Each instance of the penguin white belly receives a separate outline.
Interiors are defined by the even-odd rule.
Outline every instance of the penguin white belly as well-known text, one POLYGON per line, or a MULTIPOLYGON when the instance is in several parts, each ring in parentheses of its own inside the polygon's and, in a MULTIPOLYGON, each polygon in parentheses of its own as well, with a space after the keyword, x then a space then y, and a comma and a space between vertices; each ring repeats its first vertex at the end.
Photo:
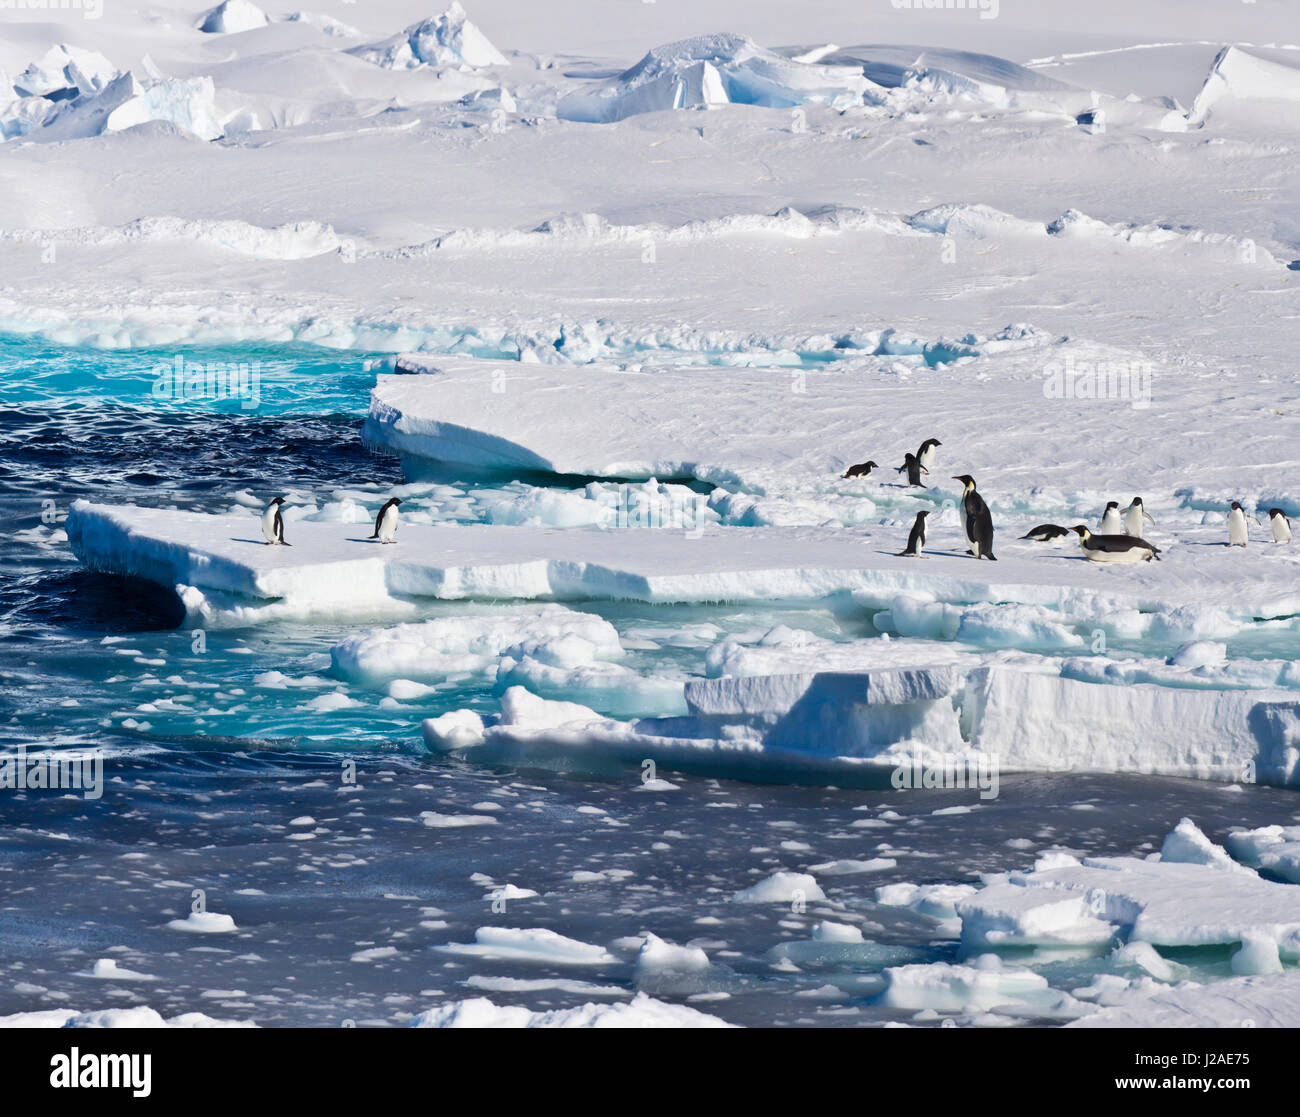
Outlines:
POLYGON ((1246 546, 1248 539, 1247 527, 1244 515, 1235 511, 1229 516, 1228 524, 1229 534, 1229 546, 1239 545, 1246 546))
POLYGON ((382 542, 390 542, 394 540, 398 516, 396 508, 389 508, 383 513, 379 528, 379 537, 382 542))
POLYGON ((936 455, 936 448, 930 447, 921 453, 918 460, 920 464, 924 469, 928 470, 933 466, 936 455))
POLYGON ((1105 513, 1102 518, 1099 529, 1098 534, 1123 534, 1123 524, 1120 516, 1117 510, 1110 510, 1105 513))
POLYGON ((1129 510, 1126 515, 1124 521, 1124 529, 1127 534, 1140 538, 1142 537, 1143 529, 1143 515, 1140 509, 1135 508, 1129 510))
POLYGON ((1149 552, 1143 548, 1132 548, 1122 551, 1103 551, 1099 549, 1089 549, 1085 544, 1082 548, 1085 555, 1090 561, 1102 563, 1115 563, 1128 564, 1143 561, 1147 558, 1149 552))
POLYGON ((278 543, 279 539, 275 529, 276 508, 273 506, 262 514, 261 521, 262 532, 267 543, 272 544, 278 543))
POLYGON ((1292 540, 1292 532, 1288 520, 1282 517, 1274 517, 1272 520, 1273 539, 1275 543, 1290 543, 1292 540))

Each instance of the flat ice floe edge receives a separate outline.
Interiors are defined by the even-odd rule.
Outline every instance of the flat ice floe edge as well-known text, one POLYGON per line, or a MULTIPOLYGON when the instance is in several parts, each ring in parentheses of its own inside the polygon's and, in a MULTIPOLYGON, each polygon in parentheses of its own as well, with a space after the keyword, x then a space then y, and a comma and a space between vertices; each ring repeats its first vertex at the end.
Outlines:
POLYGON ((541 699, 520 687, 507 688, 497 720, 457 712, 423 722, 422 733, 429 749, 519 764, 603 772, 641 764, 648 757, 661 767, 752 776, 850 779, 882 785, 904 779, 921 786, 978 787, 996 796, 1000 774, 1024 771, 1123 772, 1186 777, 1234 783, 1294 784, 1300 780, 1300 695, 1279 691, 1199 690, 1151 685, 1111 685, 1062 677, 1054 663, 1026 657, 1019 661, 691 680, 684 687, 687 716, 620 721, 604 717, 583 706, 541 699))
POLYGON ((942 553, 919 561, 897 555, 897 528, 882 541, 876 529, 745 527, 704 524, 696 530, 577 527, 562 530, 515 525, 404 522, 396 546, 381 546, 369 540, 369 509, 355 508, 349 522, 296 519, 292 547, 266 547, 254 512, 209 514, 77 501, 71 507, 65 526, 72 551, 88 569, 143 578, 169 588, 188 587, 198 602, 227 595, 246 611, 227 623, 257 623, 260 608, 268 618, 314 615, 352 616, 365 609, 399 620, 413 611, 413 599, 620 600, 672 603, 815 600, 850 595, 864 611, 884 613, 885 632, 998 646, 998 640, 1072 647, 1063 626, 1085 619, 1119 635, 1161 635, 1178 643, 1234 635, 1255 619, 1288 618, 1300 613, 1300 595, 1285 555, 1263 550, 1249 583, 1220 605, 1206 607, 1203 597, 1247 561, 1223 548, 1189 547, 1166 561, 1117 571, 1012 540, 998 564, 942 553), (979 604, 1025 606, 1003 618, 980 614, 979 604))
MULTIPOLYGON (((1113 578, 1087 590, 1034 581, 989 583, 990 572, 1033 578, 1032 564, 960 562, 965 577, 922 575, 904 559, 880 559, 881 569, 864 570, 861 540, 720 528, 686 544, 673 533, 408 525, 393 548, 367 542, 368 525, 295 522, 293 548, 265 547, 254 515, 218 516, 76 503, 66 525, 73 550, 89 569, 144 578, 177 590, 194 626, 237 626, 317 616, 337 620, 418 619, 432 599, 589 598, 680 601, 811 599, 852 593, 864 609, 872 603, 921 640, 799 641, 793 637, 711 649, 708 663, 722 676, 685 683, 686 716, 615 722, 573 702, 549 702, 516 685, 505 690, 501 717, 487 725, 478 714, 458 713, 425 722, 422 735, 434 750, 471 748, 483 759, 499 754, 517 762, 622 765, 650 756, 661 763, 749 772, 845 773, 874 778, 920 750, 1008 771, 1126 771, 1284 784, 1296 781, 1300 751, 1300 696, 1275 685, 1282 677, 1275 668, 1242 675, 1213 664, 1200 667, 1046 656, 996 647, 1007 634, 1039 631, 1017 614, 992 646, 951 643, 920 614, 953 609, 933 597, 1065 605, 1104 617, 1134 606, 1112 596, 1113 578)), ((600 620, 543 610, 512 640, 508 629, 523 618, 503 615, 499 624, 445 620, 349 637, 336 647, 336 669, 365 684, 388 681, 437 665, 431 654, 483 668, 513 664, 503 683, 556 677, 618 657, 617 633, 600 620)), ((1200 623, 1188 607, 1149 604, 1172 635, 1197 637, 1200 623)), ((1079 577, 1099 578, 1087 563, 1074 563, 1079 577)))

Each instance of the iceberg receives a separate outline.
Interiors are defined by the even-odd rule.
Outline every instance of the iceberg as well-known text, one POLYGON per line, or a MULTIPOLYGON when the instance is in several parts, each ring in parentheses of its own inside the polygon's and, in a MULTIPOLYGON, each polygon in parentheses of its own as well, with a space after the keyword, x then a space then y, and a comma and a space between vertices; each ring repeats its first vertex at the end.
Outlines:
POLYGON ((43 97, 58 98, 98 94, 119 72, 104 55, 65 44, 60 44, 51 48, 40 60, 29 65, 13 83, 13 91, 21 97, 43 97))
POLYGON ((220 4, 203 15, 198 24, 198 30, 207 33, 238 33, 257 29, 268 25, 270 20, 265 12, 250 0, 224 0, 220 4))
POLYGON ((354 48, 349 53, 385 69, 406 70, 424 67, 452 67, 473 69, 508 65, 508 61, 475 24, 470 21, 463 6, 456 0, 444 13, 409 26, 398 34, 382 42, 354 48))
POLYGON ((1281 128, 1294 132, 1300 117, 1296 107, 1300 100, 1300 69, 1262 58, 1236 46, 1227 46, 1219 52, 1188 114, 1189 123, 1203 125, 1220 117, 1260 123, 1272 129, 1281 128))
POLYGON ((636 65, 595 90, 577 90, 561 99, 556 111, 559 118, 585 122, 614 122, 636 114, 676 109, 709 108, 731 103, 783 108, 817 103, 838 109, 861 104, 870 84, 862 75, 861 66, 814 64, 795 61, 760 47, 744 36, 722 33, 693 38, 653 48, 636 65))
POLYGON ((128 71, 116 75, 99 89, 58 103, 41 98, 19 100, 5 110, 0 120, 0 128, 5 136, 26 135, 45 141, 59 141, 117 132, 153 121, 170 123, 207 141, 224 135, 215 104, 215 86, 210 76, 139 81, 132 72, 128 71))

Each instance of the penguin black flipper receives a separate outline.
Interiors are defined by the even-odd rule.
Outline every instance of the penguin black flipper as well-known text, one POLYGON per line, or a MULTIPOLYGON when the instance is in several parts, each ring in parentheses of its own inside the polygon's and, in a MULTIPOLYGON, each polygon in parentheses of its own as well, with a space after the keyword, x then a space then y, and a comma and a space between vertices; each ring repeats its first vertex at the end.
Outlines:
POLYGON ((388 505, 384 505, 384 506, 377 515, 375 523, 375 530, 370 539, 378 539, 380 535, 381 524, 384 513, 388 505))
POLYGON ((274 528, 279 544, 287 546, 292 546, 284 539, 284 530, 282 514, 278 506, 274 520, 274 528))

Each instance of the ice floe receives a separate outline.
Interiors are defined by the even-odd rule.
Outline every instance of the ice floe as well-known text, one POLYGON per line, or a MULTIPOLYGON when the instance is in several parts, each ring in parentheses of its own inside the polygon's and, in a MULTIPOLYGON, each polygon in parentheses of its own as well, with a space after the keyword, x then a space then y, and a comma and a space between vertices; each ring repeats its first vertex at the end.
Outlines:
POLYGON ((515 661, 534 660, 558 668, 572 668, 592 663, 595 659, 610 660, 623 656, 617 630, 603 618, 554 605, 537 608, 521 608, 508 612, 449 617, 357 634, 336 645, 331 652, 334 670, 349 680, 375 685, 399 678, 429 683, 459 672, 495 674, 504 657, 512 660, 507 672, 516 665, 515 661))
POLYGON ((0 1028, 210 1028, 255 1027, 253 1021, 236 1021, 215 1019, 202 1013, 191 1012, 165 1018, 157 1011, 147 1006, 86 1011, 58 1009, 23 1012, 0 1017, 0 1028))
POLYGON ((678 1028, 732 1026, 718 1018, 684 1005, 673 1005, 638 992, 630 1002, 601 1005, 590 1002, 574 1008, 536 1011, 517 1006, 498 1006, 486 998, 473 998, 450 1003, 423 1012, 409 1022, 410 1027, 469 1028, 578 1028, 655 1027, 678 1028))
POLYGON ((524 929, 481 927, 476 931, 474 944, 450 943, 437 946, 433 949, 444 953, 531 962, 541 965, 606 965, 618 962, 618 958, 601 946, 584 943, 561 935, 554 931, 540 928, 524 929))
POLYGON ((1294 886, 1265 881, 1251 873, 1228 871, 1213 865, 1122 857, 1099 857, 1065 863, 1059 858, 1029 872, 1012 872, 956 904, 964 943, 972 947, 1103 944, 1114 938, 1161 947, 1249 946, 1248 964, 1258 964, 1279 951, 1289 958, 1300 957, 1300 892, 1294 886))

